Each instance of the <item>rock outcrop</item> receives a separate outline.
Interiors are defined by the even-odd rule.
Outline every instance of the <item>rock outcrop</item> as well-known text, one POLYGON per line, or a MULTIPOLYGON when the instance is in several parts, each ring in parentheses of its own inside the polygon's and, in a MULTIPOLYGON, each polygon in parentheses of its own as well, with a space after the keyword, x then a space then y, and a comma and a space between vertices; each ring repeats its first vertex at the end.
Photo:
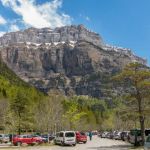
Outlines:
POLYGON ((114 74, 120 70, 127 64, 131 62, 139 62, 146 65, 146 60, 134 55, 130 49, 115 47, 104 44, 102 38, 96 33, 90 31, 86 29, 82 24, 78 26, 68 26, 57 28, 53 30, 49 28, 38 29, 32 28, 22 31, 14 32, 5 34, 4 36, 0 38, 0 45, 1 55, 4 62, 19 76, 25 81, 30 83, 38 88, 43 91, 47 92, 51 89, 58 89, 62 91, 66 94, 90 95, 94 97, 105 98, 109 97, 110 91, 114 91, 114 95, 116 90, 111 87, 110 77, 114 74))

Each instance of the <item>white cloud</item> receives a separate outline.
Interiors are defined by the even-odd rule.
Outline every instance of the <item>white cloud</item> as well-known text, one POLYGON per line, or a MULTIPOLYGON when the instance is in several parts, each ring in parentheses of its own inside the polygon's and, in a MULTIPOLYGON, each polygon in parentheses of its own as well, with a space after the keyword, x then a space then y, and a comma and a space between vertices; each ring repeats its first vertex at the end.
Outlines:
POLYGON ((0 31, 0 37, 4 35, 5 33, 6 32, 0 31))
POLYGON ((3 25, 7 23, 5 19, 0 15, 0 24, 4 24, 3 25))
POLYGON ((87 15, 85 19, 88 21, 90 21, 90 19, 87 15))
POLYGON ((79 18, 80 17, 85 20, 87 21, 91 21, 91 20, 89 16, 82 15, 84 14, 79 14, 79 18))
POLYGON ((10 32, 12 32, 19 31, 19 27, 16 25, 11 25, 10 28, 10 32))
POLYGON ((4 6, 9 7, 17 14, 20 16, 21 16, 22 20, 26 26, 27 25, 32 26, 38 28, 47 27, 51 27, 51 28, 63 26, 71 23, 71 18, 69 15, 62 13, 59 12, 59 10, 62 6, 62 0, 52 0, 54 1, 44 3, 40 5, 36 5, 36 1, 34 0, 0 0, 4 6))

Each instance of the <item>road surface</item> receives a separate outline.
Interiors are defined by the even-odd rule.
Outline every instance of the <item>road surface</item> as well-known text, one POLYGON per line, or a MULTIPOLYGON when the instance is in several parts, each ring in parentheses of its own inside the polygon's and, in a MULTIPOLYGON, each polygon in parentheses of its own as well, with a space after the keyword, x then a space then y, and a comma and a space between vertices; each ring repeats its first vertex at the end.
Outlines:
POLYGON ((62 146, 64 147, 60 146, 31 146, 33 147, 28 146, 16 148, 9 148, 9 150, 129 150, 131 149, 131 145, 122 141, 115 140, 103 139, 100 138, 96 136, 94 137, 93 137, 92 141, 89 141, 85 144, 77 144, 75 147, 71 146, 62 146))

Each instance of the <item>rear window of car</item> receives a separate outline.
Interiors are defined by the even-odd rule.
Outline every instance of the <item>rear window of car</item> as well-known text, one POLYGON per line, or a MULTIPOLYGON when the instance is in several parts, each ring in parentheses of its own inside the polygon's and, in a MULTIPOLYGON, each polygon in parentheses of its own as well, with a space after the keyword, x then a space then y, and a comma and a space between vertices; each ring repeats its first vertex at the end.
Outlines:
POLYGON ((85 136, 86 134, 84 132, 80 132, 80 134, 85 136))
POLYGON ((65 137, 75 137, 75 134, 72 132, 67 132, 66 134, 65 132, 65 137))

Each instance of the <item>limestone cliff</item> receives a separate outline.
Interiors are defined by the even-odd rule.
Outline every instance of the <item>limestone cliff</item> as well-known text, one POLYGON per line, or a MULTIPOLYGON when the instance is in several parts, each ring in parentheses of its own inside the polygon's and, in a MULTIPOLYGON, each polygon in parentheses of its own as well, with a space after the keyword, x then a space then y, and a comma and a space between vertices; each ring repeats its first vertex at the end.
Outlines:
POLYGON ((147 64, 145 60, 133 54, 130 49, 126 49, 107 45, 103 42, 102 38, 96 33, 90 31, 86 29, 82 24, 78 26, 67 26, 59 28, 52 29, 48 28, 38 29, 34 28, 30 28, 23 31, 14 32, 5 34, 3 37, 0 37, 0 49, 2 58, 5 63, 19 76, 25 81, 30 83, 38 88, 43 91, 47 92, 51 89, 58 89, 62 91, 66 94, 74 93, 80 95, 89 95, 95 97, 105 98, 109 96, 111 90, 115 95, 115 89, 113 89, 109 78, 114 74, 120 70, 127 64, 131 62, 139 62, 143 64, 147 64))

